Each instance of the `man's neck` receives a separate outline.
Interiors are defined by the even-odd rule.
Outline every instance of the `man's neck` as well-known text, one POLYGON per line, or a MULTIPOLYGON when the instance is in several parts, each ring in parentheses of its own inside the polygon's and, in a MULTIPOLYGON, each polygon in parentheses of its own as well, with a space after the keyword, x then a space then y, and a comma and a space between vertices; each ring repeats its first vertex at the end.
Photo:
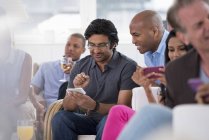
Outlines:
POLYGON ((107 65, 113 56, 113 52, 111 56, 110 56, 108 60, 101 62, 96 62, 96 63, 101 71, 104 72, 105 68, 105 65, 107 65))

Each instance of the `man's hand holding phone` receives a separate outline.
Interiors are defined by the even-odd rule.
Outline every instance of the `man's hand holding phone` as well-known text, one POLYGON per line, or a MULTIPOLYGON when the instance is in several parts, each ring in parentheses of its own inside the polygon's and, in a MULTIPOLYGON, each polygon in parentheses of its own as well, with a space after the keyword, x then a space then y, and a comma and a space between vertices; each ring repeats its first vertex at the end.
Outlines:
POLYGON ((208 104, 209 102, 209 84, 206 84, 202 82, 199 78, 193 78, 191 79, 190 80, 189 78, 188 83, 192 90, 196 93, 195 98, 197 102, 197 103, 204 104, 208 104))

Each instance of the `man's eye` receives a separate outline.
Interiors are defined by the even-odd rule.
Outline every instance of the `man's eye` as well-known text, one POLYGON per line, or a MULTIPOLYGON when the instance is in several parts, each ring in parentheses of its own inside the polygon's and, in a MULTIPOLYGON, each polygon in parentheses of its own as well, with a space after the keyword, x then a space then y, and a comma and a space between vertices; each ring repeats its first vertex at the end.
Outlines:
POLYGON ((105 47, 107 45, 103 43, 104 44, 100 44, 97 46, 101 47, 105 47))
POLYGON ((88 43, 90 44, 87 45, 94 47, 96 45, 94 44, 88 43))

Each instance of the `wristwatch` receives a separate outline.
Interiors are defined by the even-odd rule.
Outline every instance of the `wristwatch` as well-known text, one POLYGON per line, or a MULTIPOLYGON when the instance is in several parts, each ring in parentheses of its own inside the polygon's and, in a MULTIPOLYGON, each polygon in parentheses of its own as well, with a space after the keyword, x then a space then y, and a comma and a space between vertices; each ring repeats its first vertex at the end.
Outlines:
POLYGON ((96 105, 94 109, 90 111, 98 111, 100 106, 100 103, 98 101, 94 101, 96 102, 96 105))

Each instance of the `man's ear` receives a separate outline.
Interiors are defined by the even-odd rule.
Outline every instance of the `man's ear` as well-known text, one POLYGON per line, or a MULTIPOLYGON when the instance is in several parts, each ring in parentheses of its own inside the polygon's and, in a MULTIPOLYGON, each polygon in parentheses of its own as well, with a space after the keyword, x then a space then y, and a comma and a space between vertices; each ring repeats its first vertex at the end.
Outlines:
POLYGON ((190 42, 189 42, 188 38, 184 33, 177 31, 176 32, 176 37, 180 39, 184 44, 189 45, 190 42))
POLYGON ((154 34, 154 38, 158 38, 159 34, 159 30, 157 26, 154 26, 152 29, 154 34))

